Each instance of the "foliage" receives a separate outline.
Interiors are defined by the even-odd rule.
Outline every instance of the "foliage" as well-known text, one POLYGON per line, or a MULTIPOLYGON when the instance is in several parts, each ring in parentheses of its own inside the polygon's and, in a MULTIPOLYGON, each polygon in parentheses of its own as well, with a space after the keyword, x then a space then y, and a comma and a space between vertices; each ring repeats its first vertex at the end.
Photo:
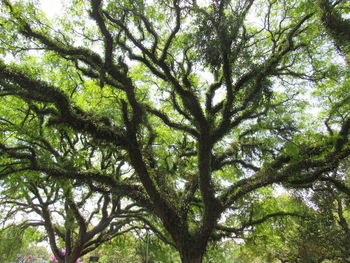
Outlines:
POLYGON ((0 258, 1 262, 11 262, 16 260, 19 255, 25 257, 31 255, 44 258, 48 254, 45 248, 32 246, 39 241, 41 236, 37 233, 35 229, 31 228, 24 229, 23 227, 19 226, 9 226, 4 228, 0 232, 0 258))
POLYGON ((161 262, 163 263, 180 262, 175 250, 168 246, 164 245, 157 237, 146 232, 147 233, 130 234, 126 234, 120 237, 118 237, 104 244, 100 247, 98 251, 98 255, 100 255, 100 262, 104 263, 135 262, 154 263, 161 262))
POLYGON ((163 241, 175 247, 183 262, 202 262, 207 246, 224 238, 248 233, 257 225, 278 218, 297 215, 293 206, 278 206, 279 200, 270 192, 276 185, 291 188, 309 188, 318 183, 327 181, 338 189, 345 189, 342 176, 330 177, 349 157, 350 112, 347 95, 349 67, 349 5, 344 1, 317 0, 287 1, 253 0, 171 1, 114 0, 65 1, 65 13, 49 20, 34 1, 2 0, 0 19, 1 50, 0 71, 0 114, 0 176, 3 181, 27 184, 31 179, 41 188, 41 177, 70 181, 59 186, 62 191, 79 191, 81 185, 89 187, 93 193, 111 194, 120 201, 134 204, 142 213, 136 217, 163 241), (321 101, 320 109, 311 102, 321 101))
POLYGON ((21 242, 17 242, 22 239, 23 233, 24 232, 17 228, 7 228, 2 230, 1 229, 0 244, 0 250, 1 248, 0 258, 2 262, 10 261, 14 259, 21 248, 21 242))
POLYGON ((285 218, 280 221, 276 221, 272 224, 262 224, 257 226, 251 234, 247 236, 244 242, 240 245, 239 258, 245 262, 298 262, 332 262, 336 263, 349 261, 348 245, 348 239, 345 231, 341 227, 338 220, 339 216, 333 209, 333 200, 329 196, 330 192, 314 192, 307 195, 299 193, 298 202, 299 209, 303 206, 303 217, 297 218, 285 218), (313 201, 321 196, 324 196, 323 203, 317 202, 312 204, 310 199, 305 197, 312 196, 313 201), (304 196, 302 200, 301 196, 304 196))
POLYGON ((102 263, 120 263, 124 262, 129 263, 136 262, 140 262, 140 258, 136 251, 135 244, 137 242, 133 235, 127 234, 116 238, 110 241, 105 243, 94 253, 100 257, 99 261, 102 263))
MULTIPOLYGON (((27 247, 21 249, 20 256, 24 261, 25 262, 30 262, 31 259, 39 261, 41 260, 45 260, 48 261, 50 257, 48 256, 50 255, 46 247, 42 246, 38 246, 38 244, 34 243, 33 244, 27 247)), ((18 256, 17 259, 18 261, 18 256)))

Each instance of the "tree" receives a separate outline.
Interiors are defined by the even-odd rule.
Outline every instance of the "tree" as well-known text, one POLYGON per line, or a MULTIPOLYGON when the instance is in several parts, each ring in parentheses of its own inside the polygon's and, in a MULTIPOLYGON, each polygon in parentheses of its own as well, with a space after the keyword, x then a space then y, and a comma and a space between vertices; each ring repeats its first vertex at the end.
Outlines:
POLYGON ((2 206, 5 223, 9 223, 9 219, 14 217, 18 219, 13 223, 24 229, 30 227, 34 228, 39 233, 44 231, 42 239, 47 238, 55 259, 60 263, 76 263, 78 259, 94 250, 102 244, 135 228, 132 226, 133 216, 136 212, 132 210, 134 204, 122 205, 120 199, 116 195, 105 193, 101 194, 93 192, 85 187, 67 180, 63 181, 59 181, 41 176, 31 180, 27 178, 16 181, 10 181, 0 195, 0 202, 2 206))
MULTIPOLYGON (((347 160, 341 164, 336 171, 322 176, 321 181, 314 182, 311 188, 301 189, 294 189, 288 197, 289 201, 280 204, 291 206, 299 210, 298 214, 303 215, 299 217, 290 217, 277 220, 272 224, 263 224, 257 225, 244 239, 244 243, 240 244, 239 258, 246 262, 263 262, 261 261, 288 263, 289 262, 330 262, 334 263, 343 262, 349 262, 350 258, 349 251, 349 224, 350 220, 349 213, 349 185, 348 170, 349 164, 347 160)), ((265 201, 263 201, 264 205, 271 206, 265 201)), ((279 202, 286 198, 281 196, 279 202)))
POLYGON ((166 245, 155 235, 148 231, 144 231, 144 228, 139 231, 135 232, 126 234, 116 238, 102 245, 98 250, 98 255, 100 255, 99 261, 102 263, 112 263, 133 262, 152 263, 157 262, 168 263, 179 262, 179 257, 176 251, 173 246, 166 245))
POLYGON ((137 243, 139 242, 133 233, 128 233, 113 239, 101 245, 97 250, 95 255, 99 255, 99 262, 104 263, 118 263, 127 262, 125 263, 141 262, 141 258, 137 251, 137 243))
MULTIPOLYGON (((313 202, 306 196, 313 196, 312 192, 308 191, 306 195, 298 193, 299 197, 296 199, 289 196, 289 200, 287 204, 291 205, 300 210, 301 217, 292 217, 275 220, 272 224, 267 222, 256 226, 244 239, 244 243, 240 244, 240 249, 237 256, 244 262, 262 262, 285 263, 294 262, 298 263, 329 262, 335 263, 342 262, 348 262, 348 243, 345 233, 339 226, 337 220, 338 215, 329 209, 329 205, 332 204, 332 199, 328 200, 322 205, 318 202, 313 202)), ((323 198, 327 196, 322 194, 323 198)))
MULTIPOLYGON (((50 257, 50 254, 45 246, 39 246, 33 242, 31 245, 22 248, 19 254, 17 254, 16 262, 20 263, 21 262, 25 263, 36 262, 41 262, 43 263, 48 261, 50 257)), ((33 230, 36 231, 36 229, 33 230)))
POLYGON ((9 228, 1 229, 0 236, 0 249, 1 247, 0 259, 3 263, 4 262, 10 261, 15 259, 17 254, 20 251, 22 243, 17 241, 19 240, 23 240, 23 231, 20 230, 22 229, 11 227, 13 228, 9 228))
POLYGON ((46 251, 43 247, 38 246, 33 250, 33 244, 37 243, 41 236, 32 228, 24 228, 21 226, 10 225, 5 227, 0 230, 0 258, 1 262, 15 262, 15 260, 19 260, 19 257, 25 257, 31 255, 45 257, 46 251), (40 251, 40 254, 36 253, 40 251))
POLYGON ((349 108, 342 98, 348 70, 341 59, 348 56, 348 31, 329 23, 333 15, 348 25, 344 15, 348 7, 347 1, 295 1, 213 0, 208 3, 180 0, 168 1, 107 1, 97 0, 68 2, 65 17, 54 22, 47 19, 33 2, 2 0, 3 10, 1 21, 2 50, 5 55, 0 65, 0 92, 2 104, 6 106, 1 111, 1 125, 4 132, 0 138, 2 176, 32 172, 37 173, 44 172, 50 176, 73 178, 124 196, 132 200, 158 218, 180 254, 182 262, 201 262, 208 243, 213 240, 269 218, 284 215, 284 210, 270 214, 252 213, 248 221, 242 221, 242 226, 231 226, 232 219, 258 190, 280 183, 292 187, 310 185, 338 167, 350 154, 348 139, 350 127, 349 108), (105 161, 120 164, 118 171, 96 167, 89 170, 73 161, 73 166, 58 165, 52 150, 43 147, 42 136, 55 149, 64 160, 57 138, 58 131, 65 131, 69 136, 84 136, 105 161), (320 98, 326 111, 324 118, 306 117, 311 109, 307 101, 323 91, 335 91, 336 101, 320 98), (340 57, 336 52, 332 39, 339 47, 340 57), (322 20, 327 31, 317 26, 322 20), (224 224, 226 215, 230 215, 231 220, 224 224), (11 63, 10 54, 17 55, 11 63), (309 96, 302 98, 304 92, 309 96))

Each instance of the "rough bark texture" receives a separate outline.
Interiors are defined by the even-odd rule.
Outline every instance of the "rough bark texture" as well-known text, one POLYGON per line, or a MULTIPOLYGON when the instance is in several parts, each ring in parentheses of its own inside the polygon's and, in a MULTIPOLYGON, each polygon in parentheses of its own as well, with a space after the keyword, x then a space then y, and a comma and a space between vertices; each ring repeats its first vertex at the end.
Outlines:
POLYGON ((197 251, 189 250, 191 251, 186 251, 182 253, 181 254, 181 259, 182 263, 200 263, 202 262, 203 252, 202 254, 201 252, 199 256, 197 251))

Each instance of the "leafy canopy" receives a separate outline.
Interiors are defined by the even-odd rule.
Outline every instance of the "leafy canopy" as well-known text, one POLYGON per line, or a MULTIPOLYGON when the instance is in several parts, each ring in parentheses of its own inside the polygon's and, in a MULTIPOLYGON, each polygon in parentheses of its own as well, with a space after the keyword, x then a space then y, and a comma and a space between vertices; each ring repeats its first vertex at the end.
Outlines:
POLYGON ((178 250, 183 262, 200 262, 208 242, 222 236, 230 236, 266 218, 290 215, 290 211, 252 210, 249 217, 239 217, 241 211, 249 212, 259 194, 264 195, 265 188, 280 184, 290 187, 308 187, 318 180, 327 180, 328 176, 350 153, 348 139, 350 128, 349 110, 346 98, 341 99, 348 87, 349 31, 343 30, 350 24, 345 15, 349 7, 346 1, 302 1, 216 0, 205 2, 175 0, 171 2, 134 0, 126 1, 106 1, 98 0, 65 2, 65 14, 55 19, 47 19, 35 1, 16 1, 2 0, 1 25, 1 48, 3 54, 0 67, 1 118, 2 134, 0 138, 2 177, 18 174, 45 174, 52 177, 71 178, 90 185, 96 190, 113 192, 135 202, 157 218, 158 233, 178 250), (71 148, 74 138, 82 138, 87 148, 67 158, 65 149, 71 148), (313 106, 314 101, 320 101, 322 109, 313 106))

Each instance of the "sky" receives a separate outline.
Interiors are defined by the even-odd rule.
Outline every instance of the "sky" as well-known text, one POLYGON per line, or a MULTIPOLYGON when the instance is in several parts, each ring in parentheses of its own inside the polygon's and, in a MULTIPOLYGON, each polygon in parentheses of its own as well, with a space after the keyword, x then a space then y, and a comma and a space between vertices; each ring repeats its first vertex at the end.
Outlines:
POLYGON ((48 18, 51 18, 60 14, 61 12, 62 14, 63 8, 62 1, 60 0, 40 0, 42 10, 44 11, 48 18))

